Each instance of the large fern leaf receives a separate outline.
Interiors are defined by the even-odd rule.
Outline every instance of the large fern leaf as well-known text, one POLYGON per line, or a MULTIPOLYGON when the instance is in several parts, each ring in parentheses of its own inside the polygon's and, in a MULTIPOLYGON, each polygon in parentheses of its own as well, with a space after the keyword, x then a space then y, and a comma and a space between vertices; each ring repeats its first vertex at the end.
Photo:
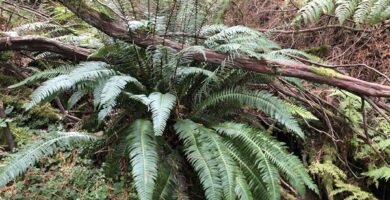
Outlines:
POLYGON ((337 0, 336 3, 336 8, 335 13, 339 20, 340 24, 343 24, 346 19, 352 16, 360 2, 362 1, 360 0, 337 0))
POLYGON ((22 81, 16 84, 9 86, 9 88, 14 88, 19 87, 23 85, 29 84, 41 79, 48 79, 53 78, 62 74, 68 74, 73 68, 74 70, 74 66, 68 65, 64 65, 62 66, 34 73, 33 75, 28 77, 22 81))
POLYGON ((201 146, 201 143, 198 138, 200 134, 197 128, 198 125, 190 120, 179 120, 175 123, 174 127, 180 138, 184 143, 184 150, 187 158, 198 174, 202 185, 205 191, 206 197, 209 200, 217 200, 222 199, 223 195, 221 185, 221 179, 219 175, 219 170, 216 161, 212 159, 212 155, 208 150, 201 146))
POLYGON ((5 185, 19 175, 26 171, 28 167, 32 166, 42 158, 53 154, 58 151, 62 147, 69 147, 77 143, 92 141, 96 139, 96 137, 87 134, 75 132, 59 132, 42 139, 38 139, 15 154, 8 158, 4 165, 0 166, 0 187, 5 185))
POLYGON ((382 167, 377 169, 369 170, 368 172, 362 173, 362 174, 371 178, 375 181, 378 181, 378 179, 383 179, 387 181, 390 179, 390 168, 385 166, 382 167))
POLYGON ((279 122, 284 125, 289 129, 293 131, 302 138, 304 138, 304 134, 297 122, 288 111, 285 107, 284 102, 268 93, 262 91, 258 92, 254 92, 237 89, 231 89, 229 90, 223 91, 212 95, 206 99, 202 102, 195 106, 194 110, 194 114, 198 114, 202 112, 206 109, 213 106, 223 103, 229 102, 230 103, 237 103, 241 106, 249 106, 263 111, 271 117, 276 119, 279 122))
POLYGON ((103 62, 85 62, 80 64, 68 74, 64 74, 51 79, 45 82, 39 87, 30 95, 31 101, 25 108, 30 108, 35 105, 41 102, 48 97, 58 92, 66 90, 71 88, 81 81, 91 80, 114 74, 113 70, 107 68, 107 64, 103 62))
MULTIPOLYGON (((318 193, 318 189, 311 179, 309 175, 308 175, 299 159, 294 156, 287 153, 283 147, 282 144, 277 142, 266 136, 267 135, 258 130, 249 128, 249 127, 241 124, 229 123, 224 123, 215 127, 218 131, 227 135, 233 138, 239 139, 241 141, 248 151, 248 153, 255 152, 259 160, 267 160, 281 172, 298 192, 302 195, 304 195, 306 186, 318 193)), ((259 163, 262 164, 268 164, 266 163, 259 163)))
POLYGON ((157 143, 155 137, 153 133, 153 127, 150 121, 138 119, 131 126, 129 130, 128 140, 129 152, 130 160, 132 168, 132 174, 134 178, 135 184, 139 198, 142 200, 152 200, 153 192, 155 187, 155 183, 157 178, 157 164, 159 160, 157 150, 157 143))
MULTIPOLYGON (((198 126, 198 129, 202 135, 199 139, 201 143, 206 145, 210 152, 214 152, 215 156, 213 159, 218 162, 217 164, 221 178, 223 191, 224 195, 224 199, 228 200, 232 200, 236 199, 235 189, 236 183, 236 176, 238 172, 239 168, 237 164, 230 155, 221 137, 214 132, 214 130, 206 128, 202 126, 198 126)), ((241 191, 244 192, 246 191, 241 191)))
POLYGON ((153 128, 155 133, 155 135, 160 136, 162 135, 166 126, 167 121, 170 115, 171 111, 174 107, 176 102, 176 96, 173 95, 168 93, 164 94, 157 92, 153 92, 155 93, 150 94, 148 98, 150 99, 150 106, 152 113, 153 124, 153 128))
POLYGON ((312 22, 317 22, 322 14, 327 13, 329 13, 333 11, 335 5, 333 1, 334 0, 312 0, 304 6, 298 11, 300 15, 300 17, 302 17, 305 23, 312 22))
MULTIPOLYGON (((237 161, 240 166, 241 170, 242 171, 238 171, 238 174, 237 178, 241 178, 243 174, 248 181, 252 194, 258 198, 256 199, 263 200, 269 200, 270 198, 270 193, 268 193, 265 182, 262 179, 262 177, 257 169, 246 157, 242 155, 241 151, 238 150, 231 141, 227 140, 228 141, 225 141, 229 153, 235 161, 237 161)), ((242 195, 246 196, 250 196, 248 195, 240 194, 240 193, 236 191, 236 192, 240 198, 242 195)), ((246 191, 241 191, 244 192, 246 191)))

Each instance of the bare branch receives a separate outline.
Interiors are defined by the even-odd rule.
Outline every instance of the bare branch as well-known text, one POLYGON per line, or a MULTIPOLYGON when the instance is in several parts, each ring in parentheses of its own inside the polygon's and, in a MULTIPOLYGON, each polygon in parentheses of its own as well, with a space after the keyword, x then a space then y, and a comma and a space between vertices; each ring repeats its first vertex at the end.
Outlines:
POLYGON ((75 61, 86 60, 88 56, 93 52, 90 50, 62 43, 55 40, 42 37, 34 36, 25 36, 21 37, 0 37, 0 51, 13 50, 41 51, 46 51, 56 53, 61 55, 71 60, 75 61))

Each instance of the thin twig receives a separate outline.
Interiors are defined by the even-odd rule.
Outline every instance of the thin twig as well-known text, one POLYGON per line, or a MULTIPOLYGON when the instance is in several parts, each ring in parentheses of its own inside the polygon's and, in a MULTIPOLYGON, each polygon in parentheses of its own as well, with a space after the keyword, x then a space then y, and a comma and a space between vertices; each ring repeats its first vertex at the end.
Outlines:
POLYGON ((298 60, 310 63, 311 64, 312 64, 327 68, 349 67, 360 67, 358 66, 364 67, 373 71, 377 73, 383 77, 390 83, 390 78, 386 75, 373 67, 371 67, 365 64, 348 64, 334 65, 330 65, 316 62, 306 59, 297 56, 291 55, 289 53, 289 56, 298 60))
POLYGON ((380 158, 383 162, 384 163, 388 166, 388 164, 382 154, 372 145, 372 141, 369 137, 367 126, 367 120, 365 106, 365 98, 363 95, 361 98, 361 106, 363 121, 363 126, 365 138, 367 143, 380 158))
POLYGON ((390 117, 384 113, 382 109, 379 108, 377 104, 370 99, 366 97, 364 97, 364 101, 365 100, 383 117, 390 123, 390 117))

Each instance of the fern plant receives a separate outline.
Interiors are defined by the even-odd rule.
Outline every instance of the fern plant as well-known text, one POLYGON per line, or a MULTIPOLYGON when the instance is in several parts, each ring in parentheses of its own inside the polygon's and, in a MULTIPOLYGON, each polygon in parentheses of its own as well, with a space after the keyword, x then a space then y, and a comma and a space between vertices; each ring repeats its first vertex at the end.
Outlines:
POLYGON ((390 0, 312 0, 307 2, 302 6, 298 12, 298 16, 296 20, 299 21, 303 20, 305 24, 306 23, 313 22, 317 22, 322 14, 330 14, 335 13, 341 25, 348 19, 353 20, 357 25, 366 24, 376 24, 386 20, 390 19, 390 0))
MULTIPOLYGON (((309 176, 300 160, 288 152, 286 147, 271 136, 264 129, 254 128, 251 123, 237 119, 234 123, 230 121, 242 113, 238 112, 243 109, 268 115, 270 121, 277 122, 279 127, 286 127, 286 132, 291 131, 297 140, 304 139, 304 133, 293 114, 302 113, 299 109, 288 105, 277 97, 266 91, 256 91, 250 88, 251 84, 265 83, 273 77, 263 78, 256 74, 231 68, 228 64, 219 66, 193 62, 190 58, 193 53, 203 53, 203 46, 195 46, 176 52, 166 47, 158 46, 152 49, 141 49, 136 46, 120 42, 113 42, 101 48, 89 58, 102 61, 87 61, 74 66, 69 66, 38 72, 12 88, 46 79, 31 95, 31 102, 25 107, 28 109, 43 102, 49 101, 58 94, 69 94, 68 109, 76 108, 84 96, 93 96, 92 105, 96 112, 100 126, 107 128, 107 134, 118 134, 127 139, 118 146, 119 155, 127 155, 130 162, 132 175, 140 199, 148 200, 161 196, 169 199, 185 195, 187 190, 174 185, 185 185, 191 178, 185 179, 184 170, 177 167, 179 163, 198 176, 198 187, 203 188, 205 199, 281 199, 281 179, 286 180, 301 196, 305 195, 306 187, 318 193, 318 189, 309 176), (172 175, 160 174, 160 168, 172 175), (173 158, 170 162, 167 158, 173 158)), ((293 62, 299 62, 288 56, 292 54, 307 57, 309 55, 293 50, 281 50, 277 44, 269 40, 262 34, 242 26, 230 27, 217 25, 206 27, 199 33, 209 37, 201 45, 230 54, 230 60, 237 56, 245 55, 259 58, 267 56, 273 56, 293 62), (250 45, 253 40, 259 41, 250 45)), ((112 166, 118 164, 114 161, 110 161, 112 166)))
POLYGON ((98 139, 94 136, 77 132, 56 132, 56 133, 48 135, 47 136, 37 140, 27 146, 23 149, 18 151, 16 154, 12 154, 0 168, 0 186, 5 186, 9 182, 17 177, 27 170, 27 168, 35 164, 40 158, 51 155, 57 152, 62 148, 66 147, 70 147, 76 144, 80 144, 84 142, 89 142, 98 139))
POLYGON ((361 188, 346 181, 347 175, 340 169, 328 160, 323 163, 316 162, 311 164, 309 167, 310 172, 319 176, 325 181, 330 181, 330 186, 334 186, 334 188, 327 188, 329 198, 333 198, 335 196, 343 194, 346 195, 345 199, 358 200, 364 200, 362 199, 371 200, 377 199, 370 193, 362 190, 361 188))

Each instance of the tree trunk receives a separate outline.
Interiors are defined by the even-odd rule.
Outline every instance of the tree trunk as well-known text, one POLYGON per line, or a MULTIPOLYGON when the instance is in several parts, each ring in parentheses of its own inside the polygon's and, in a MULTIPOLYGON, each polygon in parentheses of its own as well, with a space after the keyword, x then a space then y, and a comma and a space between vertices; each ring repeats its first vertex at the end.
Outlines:
MULTIPOLYGON (((12 134, 8 125, 8 122, 6 126, 7 127, 3 127, 2 130, 5 136, 8 147, 11 152, 14 150, 15 146, 15 143, 12 134)), ((0 99, 0 118, 5 119, 6 119, 6 114, 4 110, 4 105, 2 101, 0 99)))

